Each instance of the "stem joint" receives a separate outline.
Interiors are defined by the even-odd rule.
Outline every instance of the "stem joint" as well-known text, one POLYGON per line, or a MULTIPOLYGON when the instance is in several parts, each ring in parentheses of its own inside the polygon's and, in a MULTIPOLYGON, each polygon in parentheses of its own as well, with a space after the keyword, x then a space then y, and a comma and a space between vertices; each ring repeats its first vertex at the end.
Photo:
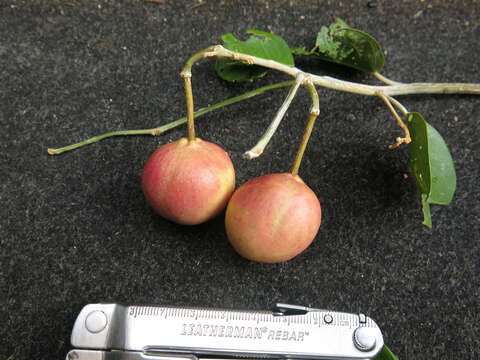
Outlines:
POLYGON ((180 74, 181 79, 192 78, 192 75, 191 70, 182 70, 180 74))

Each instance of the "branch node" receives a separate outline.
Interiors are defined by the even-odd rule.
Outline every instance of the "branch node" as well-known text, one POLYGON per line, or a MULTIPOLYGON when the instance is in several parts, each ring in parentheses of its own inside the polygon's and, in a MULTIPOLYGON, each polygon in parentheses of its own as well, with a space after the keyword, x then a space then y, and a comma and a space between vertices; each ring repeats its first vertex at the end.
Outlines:
POLYGON ((302 71, 300 71, 295 77, 295 81, 301 85, 303 85, 307 82, 308 82, 309 77, 305 75, 306 74, 302 71))
POLYGON ((248 58, 247 56, 244 60, 245 63, 249 65, 253 65, 255 62, 255 61, 250 55, 248 58))
POLYGON ((305 79, 305 83, 308 91, 309 91, 312 101, 311 106, 309 112, 311 115, 315 115, 317 116, 320 114, 319 99, 318 93, 314 84, 310 76, 306 74, 305 79))
POLYGON ((220 45, 215 45, 208 50, 210 51, 206 51, 203 56, 206 58, 207 57, 212 57, 217 56, 219 51, 223 49, 224 48, 220 45))

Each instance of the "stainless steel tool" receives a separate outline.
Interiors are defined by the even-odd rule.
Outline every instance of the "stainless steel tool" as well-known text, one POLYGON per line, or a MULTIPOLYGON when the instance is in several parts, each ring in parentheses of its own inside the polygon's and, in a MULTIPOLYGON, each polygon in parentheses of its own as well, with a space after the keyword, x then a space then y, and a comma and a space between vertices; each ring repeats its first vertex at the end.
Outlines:
POLYGON ((383 339, 381 331, 374 321, 365 315, 329 311, 288 304, 277 304, 272 311, 256 311, 160 306, 126 306, 115 304, 91 304, 84 307, 76 319, 71 338, 72 347, 76 348, 68 353, 67 360, 158 360, 239 359, 245 358, 254 359, 274 358, 335 360, 371 359, 383 348, 383 339))

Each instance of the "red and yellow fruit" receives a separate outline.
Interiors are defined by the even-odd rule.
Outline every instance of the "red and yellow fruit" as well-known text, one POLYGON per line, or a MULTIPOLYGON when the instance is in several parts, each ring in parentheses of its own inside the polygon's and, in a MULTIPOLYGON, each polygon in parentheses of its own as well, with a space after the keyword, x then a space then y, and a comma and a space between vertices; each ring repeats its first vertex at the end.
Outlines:
POLYGON ((260 262, 271 263, 286 261, 294 257, 306 249, 313 241, 319 229, 321 221, 321 209, 319 200, 313 191, 297 176, 290 173, 280 173, 261 176, 251 180, 240 187, 232 196, 227 207, 225 224, 229 240, 234 249, 241 255, 248 259, 260 262))
POLYGON ((186 137, 172 143, 159 147, 150 157, 144 167, 142 178, 142 189, 147 200, 154 210, 162 216, 176 223, 192 225, 207 221, 222 211, 230 198, 235 186, 235 171, 229 155, 220 147, 212 143, 197 138, 190 141, 186 137))

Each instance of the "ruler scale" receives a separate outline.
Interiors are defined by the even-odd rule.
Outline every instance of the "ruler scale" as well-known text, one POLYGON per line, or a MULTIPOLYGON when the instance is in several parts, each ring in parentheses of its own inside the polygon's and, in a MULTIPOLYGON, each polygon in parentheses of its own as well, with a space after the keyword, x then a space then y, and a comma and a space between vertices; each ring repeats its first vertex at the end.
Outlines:
POLYGON ((277 358, 336 360, 372 359, 383 347, 383 338, 380 330, 373 320, 364 315, 329 311, 288 304, 277 304, 272 311, 257 311, 165 306, 126 306, 115 304, 91 304, 84 307, 78 316, 72 332, 71 343, 76 348, 68 353, 66 360, 196 360, 204 358, 215 359, 237 359, 246 357, 250 359, 277 358))

